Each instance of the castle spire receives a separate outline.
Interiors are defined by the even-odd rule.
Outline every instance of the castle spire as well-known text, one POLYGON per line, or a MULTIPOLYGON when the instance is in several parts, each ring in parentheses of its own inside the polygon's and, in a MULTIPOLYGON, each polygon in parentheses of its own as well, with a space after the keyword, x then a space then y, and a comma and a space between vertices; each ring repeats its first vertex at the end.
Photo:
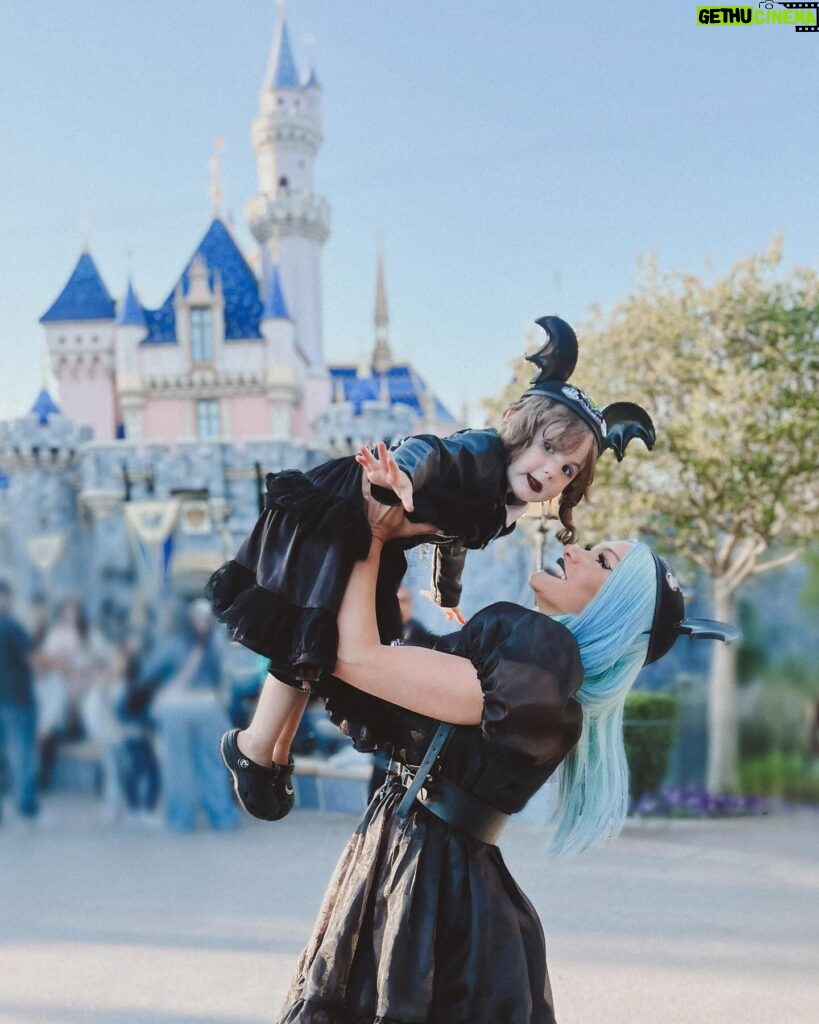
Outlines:
POLYGON ((305 39, 308 58, 307 69, 306 73, 303 79, 303 86, 307 89, 313 88, 318 89, 320 85, 316 72, 314 50, 315 36, 310 32, 305 39))
POLYGON ((373 354, 373 370, 377 373, 386 373, 392 362, 392 357, 388 338, 389 328, 389 319, 382 250, 379 239, 376 252, 376 288, 374 318, 375 332, 375 346, 373 354))
POLYGON ((281 88, 300 88, 301 85, 290 45, 285 16, 286 0, 276 0, 278 10, 274 38, 263 87, 264 91, 281 88))
POLYGON ((284 296, 279 274, 279 270, 277 264, 273 264, 267 269, 265 284, 265 301, 263 313, 263 317, 268 318, 291 320, 291 317, 284 296))
POLYGON ((319 88, 301 86, 289 41, 283 3, 279 3, 274 38, 263 89, 259 96, 259 111, 252 124, 252 138, 257 161, 258 191, 245 204, 246 218, 252 234, 262 249, 275 256, 288 310, 295 325, 299 346, 306 357, 310 373, 319 377, 325 373, 321 315, 321 249, 329 234, 330 214, 329 203, 315 190, 313 165, 322 141, 321 92, 319 88))

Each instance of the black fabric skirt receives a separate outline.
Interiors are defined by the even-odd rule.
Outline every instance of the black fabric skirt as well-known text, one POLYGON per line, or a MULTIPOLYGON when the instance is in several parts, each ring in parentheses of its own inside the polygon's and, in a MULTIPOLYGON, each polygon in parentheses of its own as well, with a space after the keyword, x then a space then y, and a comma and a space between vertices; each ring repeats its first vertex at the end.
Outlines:
POLYGON ((405 789, 394 779, 378 792, 341 857, 326 894, 311 939, 300 960, 278 1022, 288 1024, 555 1024, 542 929, 533 907, 511 877, 498 848, 480 842, 448 826, 418 805, 405 819, 395 813, 405 789))
MULTIPOLYGON (((367 557, 372 539, 361 494, 361 468, 352 456, 328 462, 307 473, 288 471, 267 475, 265 510, 235 558, 221 566, 210 578, 206 591, 216 616, 228 626, 233 639, 271 660, 270 671, 282 681, 327 697, 332 688, 328 678, 335 664, 338 644, 337 614, 354 562, 367 557)), ((383 643, 400 636, 400 614, 395 593, 407 566, 401 546, 387 544, 382 558, 377 591, 377 616, 383 643)))

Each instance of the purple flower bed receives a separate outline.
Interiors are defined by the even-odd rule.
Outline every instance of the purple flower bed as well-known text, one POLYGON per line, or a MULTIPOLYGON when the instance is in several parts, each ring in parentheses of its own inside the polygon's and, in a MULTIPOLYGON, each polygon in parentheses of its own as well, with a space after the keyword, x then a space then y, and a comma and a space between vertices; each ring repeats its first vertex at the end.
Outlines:
POLYGON ((666 787, 655 793, 645 794, 638 800, 630 803, 629 814, 637 816, 649 816, 699 818, 713 818, 763 814, 768 812, 768 803, 765 798, 757 796, 711 794, 702 787, 686 786, 688 787, 666 787))

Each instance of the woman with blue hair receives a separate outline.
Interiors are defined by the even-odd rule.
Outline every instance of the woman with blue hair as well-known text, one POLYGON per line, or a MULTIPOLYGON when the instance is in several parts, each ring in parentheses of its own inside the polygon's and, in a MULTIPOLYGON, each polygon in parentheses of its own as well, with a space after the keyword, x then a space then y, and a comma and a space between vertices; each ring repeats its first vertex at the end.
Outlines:
MULTIPOLYGON (((577 852, 599 838, 618 834, 626 814, 628 787, 622 733, 624 699, 643 664, 663 656, 680 632, 728 639, 721 624, 685 621, 682 593, 668 567, 642 543, 610 541, 587 550, 568 545, 554 572, 537 571, 530 579, 538 612, 507 603, 494 604, 475 615, 458 634, 442 639, 437 650, 380 644, 375 615, 375 590, 382 544, 408 528, 405 520, 386 512, 372 524, 373 540, 368 559, 356 563, 340 608, 337 676, 369 699, 379 698, 378 737, 391 748, 394 772, 374 798, 341 857, 278 1021, 288 1024, 555 1024, 542 929, 532 906, 509 874, 495 842, 509 814, 519 811, 560 765, 561 771, 554 852, 577 852)), ((368 706, 347 698, 343 689, 330 710, 355 733, 354 719, 368 706)))

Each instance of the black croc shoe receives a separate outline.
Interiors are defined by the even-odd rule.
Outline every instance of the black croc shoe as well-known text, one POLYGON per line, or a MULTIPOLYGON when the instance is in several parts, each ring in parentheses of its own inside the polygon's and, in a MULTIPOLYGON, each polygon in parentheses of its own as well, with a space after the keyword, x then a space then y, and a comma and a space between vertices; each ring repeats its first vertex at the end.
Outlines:
POLYGON ((239 750, 237 742, 238 728, 224 734, 220 745, 222 760, 232 776, 234 789, 239 803, 246 812, 259 819, 273 821, 283 818, 292 808, 294 799, 292 781, 293 759, 291 754, 288 765, 262 766, 252 761, 239 750))
POLYGON ((279 812, 275 820, 285 817, 292 809, 294 802, 294 788, 292 778, 294 770, 294 760, 292 754, 288 756, 288 765, 273 764, 272 769, 275 776, 274 790, 279 806, 279 812))

